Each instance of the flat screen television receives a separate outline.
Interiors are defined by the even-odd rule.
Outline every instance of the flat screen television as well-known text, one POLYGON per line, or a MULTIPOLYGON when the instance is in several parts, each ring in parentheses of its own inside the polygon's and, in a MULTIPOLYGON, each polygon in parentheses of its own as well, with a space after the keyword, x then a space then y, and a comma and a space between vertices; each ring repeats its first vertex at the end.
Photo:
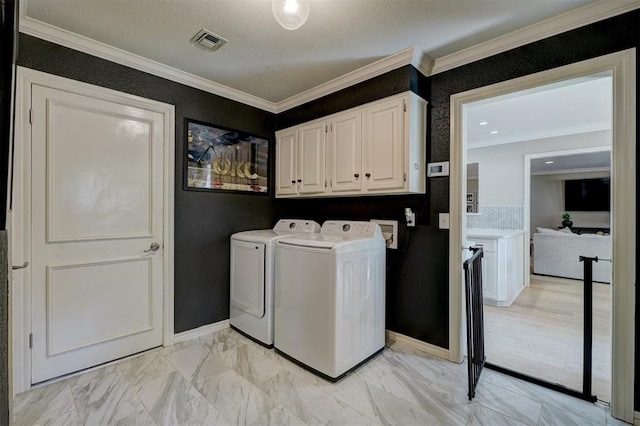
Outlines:
POLYGON ((593 179, 565 180, 565 211, 610 211, 610 178, 597 178, 593 179))

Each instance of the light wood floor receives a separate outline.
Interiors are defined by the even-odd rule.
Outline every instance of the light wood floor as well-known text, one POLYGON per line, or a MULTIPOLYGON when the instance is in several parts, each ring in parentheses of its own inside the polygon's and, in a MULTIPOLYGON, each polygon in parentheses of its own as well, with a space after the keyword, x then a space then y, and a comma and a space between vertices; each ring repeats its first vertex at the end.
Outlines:
MULTIPOLYGON (((581 281, 535 275, 531 275, 531 285, 523 290, 515 302, 509 307, 484 306, 486 354, 488 362, 582 391, 583 341, 583 285, 581 281)), ((611 350, 611 285, 594 283, 593 314, 593 392, 601 400, 610 401, 611 350)))

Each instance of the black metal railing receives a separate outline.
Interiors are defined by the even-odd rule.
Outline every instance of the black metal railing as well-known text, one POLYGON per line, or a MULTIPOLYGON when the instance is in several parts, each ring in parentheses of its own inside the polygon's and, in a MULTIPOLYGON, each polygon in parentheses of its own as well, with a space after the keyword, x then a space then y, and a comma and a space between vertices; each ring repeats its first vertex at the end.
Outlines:
POLYGON ((579 256, 579 261, 584 263, 584 313, 583 366, 583 388, 582 397, 587 400, 596 402, 597 398, 592 392, 592 353, 593 349, 592 345, 593 339, 593 262, 598 262, 598 257, 579 256))
POLYGON ((471 401, 475 395, 475 390, 480 378, 481 373, 485 363, 484 338, 483 302, 482 279, 482 264, 483 250, 479 247, 470 248, 474 253, 463 265, 465 276, 466 313, 467 333, 468 379, 468 398, 471 401))
POLYGON ((597 397, 592 393, 593 329, 593 262, 604 261, 611 261, 611 259, 600 259, 596 257, 579 256, 579 261, 584 263, 584 273, 583 277, 584 289, 584 313, 583 336, 583 387, 582 391, 569 388, 559 383, 551 382, 487 362, 485 362, 485 367, 496 371, 505 374, 560 392, 591 402, 597 402, 597 397))

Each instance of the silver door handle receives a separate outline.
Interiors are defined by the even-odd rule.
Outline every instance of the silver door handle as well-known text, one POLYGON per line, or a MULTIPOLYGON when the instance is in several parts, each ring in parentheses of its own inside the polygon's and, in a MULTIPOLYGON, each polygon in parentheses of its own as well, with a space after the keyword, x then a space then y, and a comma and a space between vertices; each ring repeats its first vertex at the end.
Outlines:
POLYGON ((29 262, 25 261, 22 265, 14 266, 12 266, 12 270, 16 270, 23 269, 27 268, 29 266, 29 262))
POLYGON ((153 243, 152 243, 149 249, 143 251, 146 252, 154 252, 160 249, 160 244, 156 242, 155 242, 153 243))

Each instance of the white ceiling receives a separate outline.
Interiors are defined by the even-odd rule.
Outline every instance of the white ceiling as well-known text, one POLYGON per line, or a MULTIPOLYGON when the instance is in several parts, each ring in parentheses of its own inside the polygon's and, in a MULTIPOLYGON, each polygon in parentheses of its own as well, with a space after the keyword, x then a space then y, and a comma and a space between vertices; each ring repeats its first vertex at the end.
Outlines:
POLYGON ((568 80, 526 91, 518 92, 469 104, 464 111, 465 128, 468 148, 478 148, 488 146, 598 131, 611 130, 613 101, 612 96, 612 78, 609 72, 594 75, 568 80))
POLYGON ((295 31, 288 31, 280 27, 272 16, 271 0, 22 0, 21 7, 25 16, 61 28, 272 102, 278 102, 414 45, 433 58, 439 58, 590 3, 595 0, 312 0, 309 19, 303 27, 295 31), (209 52, 189 41, 200 28, 205 28, 230 41, 217 52, 209 52))

